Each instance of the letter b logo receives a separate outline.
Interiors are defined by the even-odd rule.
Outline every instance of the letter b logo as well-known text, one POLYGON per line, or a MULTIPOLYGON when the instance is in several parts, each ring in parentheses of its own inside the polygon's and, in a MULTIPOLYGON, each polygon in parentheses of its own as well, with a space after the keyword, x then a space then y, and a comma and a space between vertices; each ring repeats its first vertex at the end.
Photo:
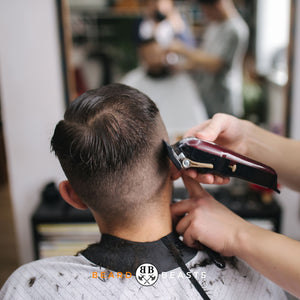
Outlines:
POLYGON ((139 283, 144 286, 150 286, 154 284, 157 280, 159 275, 157 269, 154 265, 146 263, 139 266, 136 271, 136 278, 139 283))

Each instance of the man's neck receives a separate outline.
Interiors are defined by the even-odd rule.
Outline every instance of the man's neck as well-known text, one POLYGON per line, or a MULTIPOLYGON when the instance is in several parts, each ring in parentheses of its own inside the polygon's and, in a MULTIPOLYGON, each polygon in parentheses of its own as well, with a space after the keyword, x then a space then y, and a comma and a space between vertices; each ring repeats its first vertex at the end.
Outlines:
MULTIPOLYGON (((93 214, 98 225, 101 233, 105 233, 124 239, 137 242, 145 242, 154 241, 158 240, 172 231, 172 220, 169 201, 165 201, 157 208, 156 205, 150 206, 144 209, 143 212, 137 213, 135 218, 129 222, 131 224, 122 224, 118 226, 107 226, 102 221, 98 214, 93 211, 93 214)), ((166 199, 170 199, 172 195, 169 195, 166 199)))
POLYGON ((223 22, 232 18, 238 14, 238 13, 235 7, 231 1, 223 1, 221 6, 220 9, 219 13, 220 13, 219 17, 221 22, 223 22))
POLYGON ((128 226, 124 225, 124 227, 117 228, 116 230, 108 230, 108 232, 104 232, 127 240, 138 242, 147 242, 154 241, 158 240, 172 231, 172 220, 170 210, 169 210, 164 213, 158 214, 153 212, 153 214, 151 214, 150 210, 147 216, 144 215, 133 222, 128 226))
POLYGON ((129 221, 127 219, 123 224, 122 221, 117 224, 106 224, 96 212, 92 210, 92 212, 99 227, 101 233, 105 233, 124 239, 137 242, 145 242, 156 241, 172 232, 172 219, 170 207, 170 204, 172 196, 172 180, 168 179, 161 191, 152 201, 147 201, 141 209, 136 208, 132 217, 129 221))

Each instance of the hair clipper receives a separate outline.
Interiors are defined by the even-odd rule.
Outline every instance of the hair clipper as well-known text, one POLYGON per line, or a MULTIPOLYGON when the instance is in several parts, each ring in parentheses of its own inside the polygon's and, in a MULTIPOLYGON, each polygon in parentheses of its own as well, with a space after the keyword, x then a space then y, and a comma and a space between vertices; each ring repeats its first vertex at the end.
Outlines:
POLYGON ((170 145, 164 141, 164 143, 168 151, 168 156, 179 170, 193 168, 199 173, 209 173, 218 175, 224 177, 236 177, 247 181, 273 190, 280 193, 277 187, 277 173, 270 167, 220 146, 212 142, 205 141, 194 137, 189 137, 179 141, 173 145, 170 145))

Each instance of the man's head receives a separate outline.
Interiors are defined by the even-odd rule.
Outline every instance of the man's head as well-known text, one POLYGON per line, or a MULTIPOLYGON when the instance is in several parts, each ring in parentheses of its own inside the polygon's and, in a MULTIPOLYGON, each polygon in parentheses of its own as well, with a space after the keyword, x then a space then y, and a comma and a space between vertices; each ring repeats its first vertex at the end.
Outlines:
POLYGON ((204 13, 204 15, 209 19, 207 20, 216 21, 222 21, 228 17, 227 15, 234 7, 232 1, 233 0, 197 0, 197 3, 200 4, 201 9, 204 13))
POLYGON ((158 22, 168 17, 173 12, 175 7, 174 5, 174 1, 172 0, 146 0, 141 2, 144 4, 146 10, 146 14, 158 22))
MULTIPOLYGON (((150 207, 160 205, 160 193, 167 184, 169 176, 169 163, 164 150, 162 140, 168 138, 165 128, 156 105, 145 95, 137 90, 121 84, 113 84, 93 90, 87 91, 72 102, 65 112, 64 119, 57 124, 51 143, 52 148, 59 159, 63 169, 70 183, 70 194, 77 194, 79 203, 81 202, 95 211, 107 226, 117 226, 121 223, 126 224, 137 214, 141 214, 150 207)), ((81 203, 78 207, 82 207, 81 203)))

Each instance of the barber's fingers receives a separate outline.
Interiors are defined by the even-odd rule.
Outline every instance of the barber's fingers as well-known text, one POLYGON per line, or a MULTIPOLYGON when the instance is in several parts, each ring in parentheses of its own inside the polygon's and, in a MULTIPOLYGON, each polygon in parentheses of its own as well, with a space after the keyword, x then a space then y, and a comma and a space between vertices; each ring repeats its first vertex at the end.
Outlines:
POLYGON ((187 246, 192 247, 200 248, 201 244, 200 241, 200 237, 198 233, 199 232, 195 230, 189 226, 185 232, 184 231, 183 237, 183 241, 187 246))
POLYGON ((223 177, 214 175, 213 182, 214 184, 221 185, 228 184, 230 182, 230 178, 228 177, 223 177))
MULTIPOLYGON (((198 228, 197 224, 191 215, 187 215, 179 221, 176 227, 176 230, 179 235, 183 236, 183 242, 190 247, 199 247, 200 237, 200 232, 201 232, 200 228, 198 228)), ((199 224, 200 226, 200 221, 199 224)))
POLYGON ((184 234, 190 225, 190 224, 192 220, 191 216, 188 214, 186 215, 181 219, 180 220, 176 226, 176 230, 179 235, 184 235, 184 234))
POLYGON ((184 54, 186 48, 184 44, 178 39, 175 39, 169 46, 167 50, 170 52, 175 52, 180 54, 184 54))
POLYGON ((225 129, 227 126, 227 115, 223 114, 215 114, 209 123, 203 128, 196 133, 196 137, 210 141, 215 141, 218 137, 225 129))
POLYGON ((234 118, 234 117, 224 114, 219 113, 214 115, 212 119, 206 121, 194 127, 188 131, 185 135, 185 137, 192 136, 194 136, 198 138, 210 141, 215 141, 221 133, 225 131, 228 127, 232 118, 234 118))
POLYGON ((228 177, 223 177, 207 173, 208 174, 201 174, 197 173, 197 171, 193 169, 189 169, 184 171, 183 171, 186 175, 190 177, 196 181, 203 184, 214 184, 221 185, 228 184, 230 180, 230 178, 228 177))
POLYGON ((201 176, 198 176, 196 179, 196 181, 206 184, 212 184, 221 185, 228 184, 230 182, 230 178, 228 177, 223 177, 211 174, 205 174, 201 176))
POLYGON ((202 123, 195 126, 190 129, 184 134, 184 138, 194 136, 196 136, 196 133, 202 130, 208 126, 208 125, 211 121, 211 119, 209 119, 207 120, 202 123))
POLYGON ((194 200, 192 199, 187 199, 174 203, 172 203, 170 207, 171 211, 171 214, 174 220, 178 221, 178 218, 182 217, 189 213, 192 209, 194 209, 196 205, 194 200))
POLYGON ((209 195, 208 194, 202 187, 199 183, 192 178, 189 177, 183 174, 182 177, 184 184, 189 194, 189 197, 192 198, 199 198, 205 196, 209 195))

